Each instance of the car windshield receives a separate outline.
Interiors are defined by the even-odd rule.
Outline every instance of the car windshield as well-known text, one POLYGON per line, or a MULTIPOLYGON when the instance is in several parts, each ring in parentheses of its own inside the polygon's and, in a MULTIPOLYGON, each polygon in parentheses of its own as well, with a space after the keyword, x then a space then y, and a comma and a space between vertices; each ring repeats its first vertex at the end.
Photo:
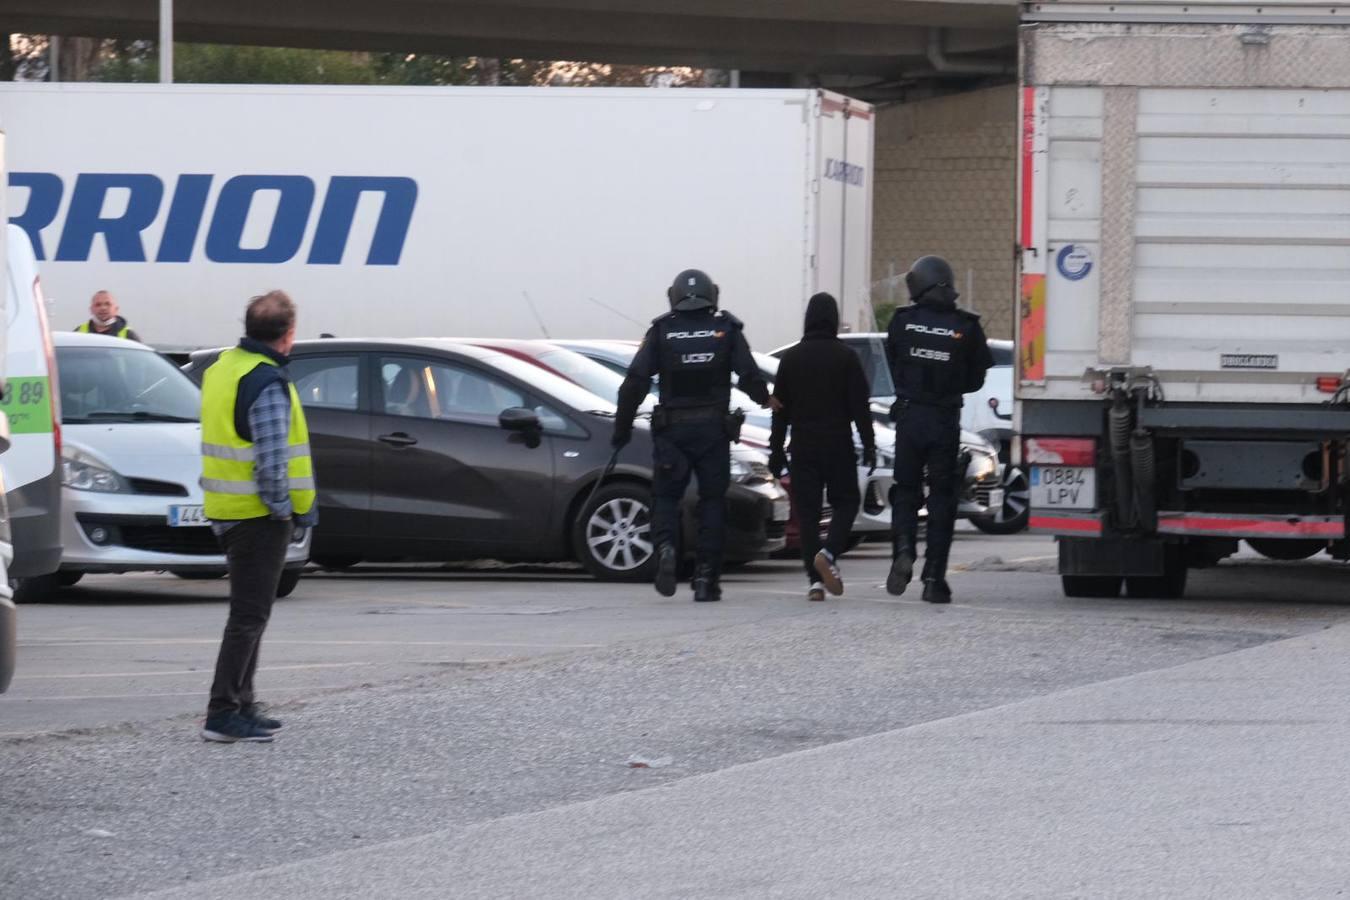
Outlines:
POLYGON ((1014 361, 1013 356, 1013 345, 1011 341, 990 340, 989 346, 994 362, 994 366, 1001 366, 1005 367, 1012 366, 1014 361))
POLYGON ((537 358, 543 363, 572 381, 585 390, 597 396, 612 402, 616 401, 623 378, 610 369, 574 351, 558 348, 539 353, 537 358))
POLYGON ((200 414, 200 392, 190 379, 168 360, 154 352, 130 347, 59 347, 56 354, 63 424, 81 424, 109 421, 132 422, 197 422, 200 414))

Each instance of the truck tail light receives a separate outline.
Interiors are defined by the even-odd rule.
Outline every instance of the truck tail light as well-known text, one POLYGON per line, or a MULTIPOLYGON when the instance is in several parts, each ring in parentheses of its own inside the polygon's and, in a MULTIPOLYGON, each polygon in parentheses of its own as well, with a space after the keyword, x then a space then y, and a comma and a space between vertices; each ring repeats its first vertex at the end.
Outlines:
POLYGON ((1342 376, 1336 375, 1323 375, 1316 378, 1316 386, 1318 391, 1323 393, 1334 394, 1339 390, 1343 382, 1342 376))
POLYGON ((1060 465, 1080 467, 1092 467, 1095 463, 1095 438, 1048 438, 1028 437, 1023 440, 1024 462, 1030 465, 1060 465))

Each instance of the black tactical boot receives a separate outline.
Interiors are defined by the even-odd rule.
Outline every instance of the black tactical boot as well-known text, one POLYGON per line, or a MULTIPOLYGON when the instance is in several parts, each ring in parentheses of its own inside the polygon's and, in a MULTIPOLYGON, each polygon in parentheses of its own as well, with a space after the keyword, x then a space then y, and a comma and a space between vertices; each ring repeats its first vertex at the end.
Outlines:
POLYGON ((677 588, 677 561, 675 549, 671 544, 665 543, 658 547, 654 582, 656 590, 663 596, 670 597, 675 595, 677 588))
POLYGON ((924 579, 924 586, 922 596, 923 601, 935 604, 946 604, 952 601, 952 593, 945 579, 924 579))
POLYGON ((886 588, 889 595, 898 596, 903 594, 907 586, 912 579, 915 558, 913 550, 904 539, 896 540, 892 564, 886 580, 886 588))
POLYGON ((695 602, 715 602, 721 600, 721 593, 717 570, 706 563, 697 565, 693 582, 694 598, 695 602))

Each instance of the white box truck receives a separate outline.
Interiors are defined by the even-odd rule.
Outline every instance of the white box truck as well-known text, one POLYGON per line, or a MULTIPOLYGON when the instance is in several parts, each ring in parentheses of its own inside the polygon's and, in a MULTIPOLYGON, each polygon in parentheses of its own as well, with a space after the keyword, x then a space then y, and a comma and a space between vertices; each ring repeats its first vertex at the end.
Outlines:
POLYGON ((155 345, 218 346, 237 337, 244 300, 272 287, 288 290, 301 306, 301 335, 635 338, 666 308, 665 287, 683 268, 703 268, 720 283, 724 305, 745 321, 751 342, 766 349, 798 338, 806 299, 819 290, 838 296, 846 326, 871 329, 870 270, 873 110, 865 104, 818 90, 282 87, 56 84, 2 84, 0 113, 10 130, 10 215, 34 242, 57 327, 69 328, 87 318, 88 298, 98 289, 112 290, 137 333, 155 345))
POLYGON ((1307 558, 1325 549, 1344 559, 1350 491, 1350 30, 1350 6, 1279 3, 1192 2, 1039 2, 1023 4, 1018 427, 1031 479, 1031 528, 1057 534, 1063 590, 1071 596, 1116 596, 1180 596, 1188 568, 1212 564, 1235 551, 1241 538, 1262 554, 1283 559, 1307 558))

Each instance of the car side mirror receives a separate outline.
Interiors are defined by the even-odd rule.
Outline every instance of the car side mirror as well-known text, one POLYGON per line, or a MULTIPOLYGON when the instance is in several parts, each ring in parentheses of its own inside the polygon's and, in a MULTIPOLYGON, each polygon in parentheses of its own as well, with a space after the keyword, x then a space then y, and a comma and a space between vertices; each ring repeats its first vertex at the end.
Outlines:
POLYGON ((526 408, 514 407, 503 410, 499 415, 499 426, 505 430, 522 434, 527 447, 534 448, 541 444, 543 428, 539 416, 535 411, 526 408))

